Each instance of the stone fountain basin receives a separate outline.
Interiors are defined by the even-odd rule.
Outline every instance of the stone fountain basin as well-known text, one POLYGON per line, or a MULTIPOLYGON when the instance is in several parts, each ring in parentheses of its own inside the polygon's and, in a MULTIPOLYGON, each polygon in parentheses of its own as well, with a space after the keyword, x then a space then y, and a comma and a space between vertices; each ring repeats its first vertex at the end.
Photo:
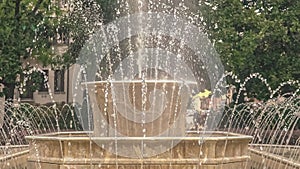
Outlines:
MULTIPOLYGON (((29 165, 35 165, 38 163, 42 164, 43 168, 49 168, 57 166, 72 166, 76 165, 84 167, 91 165, 96 166, 100 165, 107 168, 115 166, 121 166, 132 168, 142 165, 148 165, 153 168, 158 165, 163 168, 171 164, 175 167, 173 168, 187 166, 194 167, 200 164, 204 166, 216 166, 221 165, 236 168, 243 168, 250 157, 248 153, 248 144, 252 138, 251 136, 247 136, 231 133, 219 132, 216 131, 212 132, 199 133, 195 132, 188 132, 186 137, 120 137, 116 138, 112 137, 90 137, 87 135, 93 135, 92 133, 80 132, 62 132, 38 135, 36 136, 25 136, 30 145, 30 152, 28 158, 29 165), (102 147, 99 141, 105 143, 111 142, 113 147, 117 141, 118 146, 126 146, 130 141, 130 145, 136 142, 136 145, 141 145, 141 140, 143 143, 152 142, 150 143, 156 142, 160 143, 161 140, 169 140, 170 142, 180 140, 180 141, 177 145, 165 152, 152 157, 144 158, 142 157, 137 159, 119 156, 108 151, 109 147, 102 147)), ((139 151, 138 146, 136 151, 139 151)))

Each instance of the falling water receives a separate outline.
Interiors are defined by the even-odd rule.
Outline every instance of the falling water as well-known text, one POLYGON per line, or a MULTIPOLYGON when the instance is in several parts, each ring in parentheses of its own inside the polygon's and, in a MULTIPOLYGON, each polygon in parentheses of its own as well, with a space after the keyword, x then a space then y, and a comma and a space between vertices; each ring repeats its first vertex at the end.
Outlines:
MULTIPOLYGON (((211 131, 221 131, 227 133, 226 138, 230 137, 229 132, 253 136, 249 151, 254 152, 262 152, 281 156, 290 161, 299 161, 299 116, 300 112, 299 97, 300 83, 296 81, 290 81, 280 84, 278 88, 272 89, 265 79, 259 74, 252 74, 245 79, 240 80, 231 73, 224 73, 223 67, 215 51, 203 32, 198 19, 201 12, 196 10, 197 5, 183 0, 173 1, 160 0, 154 1, 133 1, 117 0, 116 19, 94 34, 83 48, 75 68, 73 86, 73 105, 60 105, 53 102, 53 106, 35 106, 24 103, 9 105, 4 116, 4 123, 0 131, 1 145, 1 166, 16 165, 7 157, 18 152, 26 154, 29 149, 34 149, 34 155, 38 160, 36 168, 41 168, 41 159, 43 151, 36 141, 34 136, 50 133, 63 133, 61 138, 88 139, 88 147, 72 152, 75 143, 69 140, 66 149, 67 155, 78 154, 85 157, 90 167, 95 166, 93 160, 98 157, 91 152, 96 147, 114 154, 108 158, 115 160, 113 164, 119 168, 119 160, 130 158, 140 160, 140 168, 147 168, 143 161, 153 157, 162 158, 166 155, 171 162, 167 165, 171 168, 176 166, 175 157, 181 156, 176 147, 183 139, 189 139, 190 135, 196 136, 198 142, 191 147, 185 147, 189 153, 191 148, 198 153, 192 158, 197 160, 198 169, 210 160, 205 147, 205 139, 217 137, 211 131), (202 128, 192 132, 185 128, 185 115, 188 110, 192 109, 188 104, 193 95, 206 89, 212 91, 205 118, 202 128), (240 101, 242 97, 247 98, 247 84, 254 79, 258 79, 266 86, 270 98, 264 101, 240 101), (225 106, 223 97, 230 85, 225 83, 227 78, 232 78, 237 89, 236 96, 231 103, 225 106), (296 91, 286 95, 280 96, 279 91, 286 85, 297 87, 296 91), (33 136, 29 148, 25 136, 33 136), (79 130, 81 135, 75 136, 79 130)), ((103 166, 108 157, 103 152, 98 156, 102 159, 97 165, 99 169, 103 166)), ((227 139, 218 151, 223 152, 231 145, 227 139)), ((61 140, 59 153, 64 155, 65 151, 61 140)), ((261 168, 267 164, 258 164, 254 167, 261 168)), ((222 163, 227 162, 223 158, 222 163)))

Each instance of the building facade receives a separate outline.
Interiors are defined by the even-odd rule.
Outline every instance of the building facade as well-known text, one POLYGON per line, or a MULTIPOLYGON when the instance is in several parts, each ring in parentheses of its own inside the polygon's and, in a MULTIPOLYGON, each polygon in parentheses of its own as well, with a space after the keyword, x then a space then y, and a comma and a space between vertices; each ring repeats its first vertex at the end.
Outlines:
MULTIPOLYGON (((73 75, 72 70, 73 70, 72 65, 69 69, 53 68, 49 66, 44 67, 42 64, 35 60, 25 60, 23 64, 28 64, 41 72, 40 75, 43 80, 43 84, 40 85, 37 90, 33 91, 29 89, 31 82, 27 80, 25 87, 15 90, 15 100, 22 102, 27 102, 35 104, 46 104, 55 102, 62 103, 69 103, 72 97, 70 93, 72 76, 73 75)), ((52 49, 55 54, 60 56, 67 51, 70 40, 68 37, 61 33, 55 36, 51 41, 53 41, 53 45, 52 49)), ((64 12, 67 14, 70 10, 71 0, 53 0, 53 3, 57 6, 64 12)))

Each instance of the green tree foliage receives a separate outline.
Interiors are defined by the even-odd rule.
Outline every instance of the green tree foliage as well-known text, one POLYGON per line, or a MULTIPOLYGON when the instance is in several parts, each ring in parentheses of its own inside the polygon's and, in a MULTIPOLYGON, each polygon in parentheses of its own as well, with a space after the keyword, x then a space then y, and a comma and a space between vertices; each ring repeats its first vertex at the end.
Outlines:
POLYGON ((81 50, 84 45, 95 32, 100 29, 102 24, 105 24, 113 20, 115 12, 116 0, 73 0, 72 3, 72 9, 64 18, 62 23, 63 23, 70 37, 71 41, 70 40, 68 51, 64 54, 62 63, 61 64, 68 67, 74 63, 75 63, 81 50))
POLYGON ((51 39, 56 36, 56 29, 59 22, 57 18, 61 13, 56 4, 52 4, 50 0, 0 0, 0 81, 5 87, 3 93, 6 97, 6 99, 12 99, 14 96, 14 91, 15 87, 19 86, 23 78, 31 78, 31 75, 25 73, 31 67, 27 66, 24 66, 24 60, 31 58, 38 60, 45 65, 51 63, 51 55, 53 55, 53 51, 51 49, 52 43, 51 39))
MULTIPOLYGON (((221 0, 215 1, 211 0, 201 1, 201 10, 204 16, 204 22, 207 29, 208 33, 221 57, 223 63, 228 71, 232 71, 239 76, 239 78, 244 79, 252 73, 260 73, 267 79, 269 84, 273 87, 277 87, 282 81, 293 80, 299 80, 300 68, 300 24, 299 20, 300 16, 300 1, 290 0, 221 0)), ((257 81, 254 81, 248 85, 247 93, 256 95, 260 91, 265 93, 266 89, 263 85, 257 86, 257 81)), ((285 90, 292 90, 286 86, 285 90)), ((266 96, 260 95, 261 98, 266 96)))

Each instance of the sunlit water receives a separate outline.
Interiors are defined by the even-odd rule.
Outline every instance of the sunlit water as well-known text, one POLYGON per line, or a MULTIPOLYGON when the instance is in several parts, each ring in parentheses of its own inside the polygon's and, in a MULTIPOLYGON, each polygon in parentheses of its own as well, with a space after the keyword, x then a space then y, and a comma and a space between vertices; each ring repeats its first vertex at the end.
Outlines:
MULTIPOLYGON (((116 21, 106 27, 107 38, 98 34, 88 42, 81 52, 82 57, 78 59, 73 85, 74 104, 66 105, 57 104, 52 98, 50 106, 35 106, 25 103, 16 102, 12 104, 6 104, 5 113, 2 109, 2 119, 3 123, 0 133, 2 166, 14 165, 8 157, 13 154, 28 150, 26 136, 57 132, 67 132, 82 131, 88 137, 94 136, 113 139, 116 144, 114 151, 118 153, 117 140, 131 137, 155 137, 159 140, 165 137, 185 137, 185 131, 194 130, 196 126, 183 128, 185 120, 177 117, 186 117, 187 112, 196 112, 190 104, 194 95, 205 89, 211 90, 212 94, 202 117, 201 123, 195 132, 199 131, 199 137, 203 137, 201 133, 216 130, 238 133, 253 136, 250 148, 274 154, 279 154, 291 161, 299 161, 299 144, 300 89, 298 81, 291 81, 280 84, 277 89, 272 89, 264 78, 258 74, 251 74, 248 78, 239 80, 231 73, 223 73, 224 69, 219 62, 217 55, 212 45, 201 30, 199 19, 201 12, 193 10, 193 3, 189 4, 184 1, 171 2, 162 0, 145 2, 138 0, 136 4, 118 0, 118 4, 116 21), (251 87, 247 85, 252 79, 257 79, 266 86, 269 98, 263 101, 242 99, 239 98, 247 98, 246 88, 251 87), (145 17, 134 16, 133 18, 125 17, 128 22, 126 27, 117 27, 125 21, 118 19, 136 12, 142 12, 154 20, 152 13, 158 12, 163 14, 155 16, 159 22, 158 26, 171 29, 156 30, 157 25, 144 22, 145 17), (167 124, 177 124, 184 131, 169 130, 172 125, 147 126, 148 123, 160 118, 165 111, 165 104, 171 113, 167 124), (233 79, 236 90, 235 98, 231 99, 222 97, 231 86, 225 83, 227 77, 233 79), (295 91, 281 96, 280 90, 287 85, 295 87, 295 91), (135 124, 126 122, 123 128, 118 120, 125 117, 135 124), (198 28, 195 34, 191 31, 187 33, 186 29, 194 26, 198 28), (285 154, 279 152, 276 146, 283 146, 285 154), (169 16, 175 24, 170 24, 168 19, 159 17, 169 16), (101 112, 103 118, 95 117, 95 112, 101 112), (129 132, 128 126, 133 127, 137 131, 129 132), (198 34, 200 38, 193 41, 198 34), (117 39, 124 35, 125 39, 117 39), (177 16, 183 20, 176 20, 177 16), (99 84, 103 88, 96 88, 99 84), (149 132, 149 128, 155 132, 149 132), (169 88, 167 84, 172 84, 169 88)), ((33 141, 31 145, 35 150, 36 158, 41 153, 33 141)), ((49 90, 49 96, 54 95, 49 90)), ((201 149, 198 156, 202 156, 201 149)), ((177 144, 176 141, 169 144, 177 144)))

